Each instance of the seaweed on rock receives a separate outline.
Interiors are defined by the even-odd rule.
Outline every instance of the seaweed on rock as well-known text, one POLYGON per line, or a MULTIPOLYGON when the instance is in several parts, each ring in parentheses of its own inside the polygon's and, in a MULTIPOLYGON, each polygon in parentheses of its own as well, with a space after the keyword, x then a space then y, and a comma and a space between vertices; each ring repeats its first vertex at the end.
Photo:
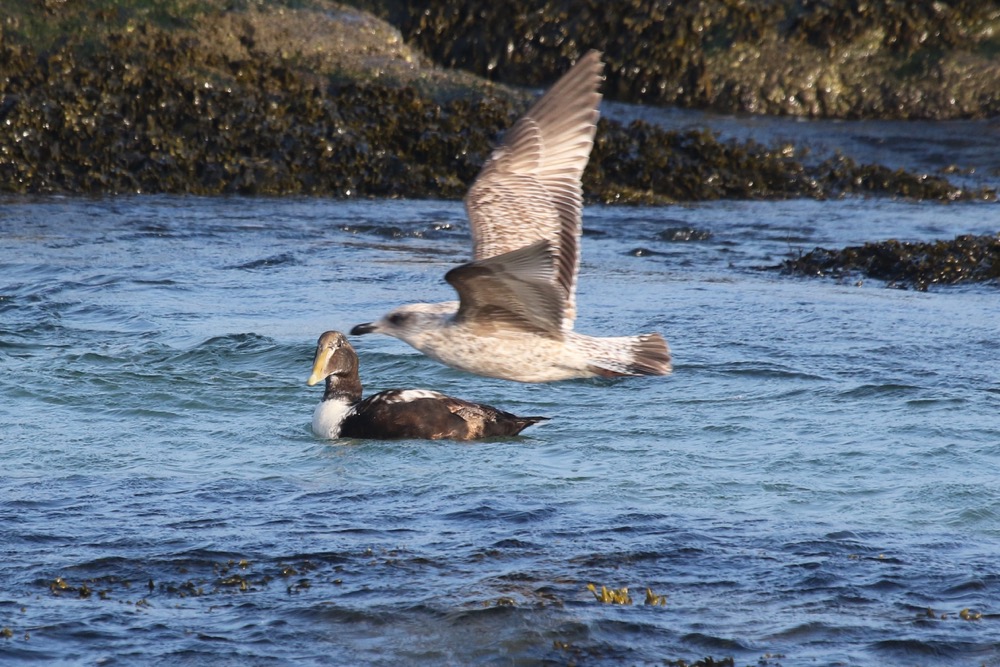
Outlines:
POLYGON ((995 0, 914 3, 897 0, 777 0, 765 3, 740 0, 697 0, 682 3, 658 0, 516 0, 504 3, 481 0, 414 2, 357 0, 392 20, 410 41, 439 62, 505 81, 537 86, 551 80, 590 47, 604 51, 608 66, 606 93, 611 99, 660 105, 669 104, 726 111, 845 118, 937 118, 986 117, 1000 113, 1000 64, 996 59, 1000 6, 995 0))
POLYGON ((970 282, 990 282, 1000 285, 1000 235, 962 235, 953 239, 930 242, 904 242, 893 240, 867 243, 838 250, 819 248, 794 259, 786 260, 779 268, 789 273, 842 277, 851 273, 858 273, 871 278, 886 281, 891 286, 909 286, 925 291, 931 285, 943 285, 970 282))
MULTIPOLYGON (((362 81, 334 71, 319 72, 337 58, 286 54, 261 35, 267 16, 240 22, 230 16, 223 24, 236 31, 225 38, 240 47, 220 48, 201 33, 161 28, 151 22, 134 21, 122 29, 107 28, 97 49, 87 36, 70 36, 43 52, 5 38, 0 45, 0 193, 166 193, 460 198, 489 153, 528 102, 499 88, 476 88, 459 95, 453 81, 443 95, 436 76, 413 74, 408 84, 378 78, 362 81)), ((647 203, 725 198, 828 197, 857 193, 943 200, 992 197, 994 192, 962 190, 944 179, 854 163, 844 158, 808 167, 790 152, 753 143, 722 142, 708 131, 673 132, 639 121, 626 126, 602 119, 589 166, 583 177, 586 195, 604 202, 647 203)))

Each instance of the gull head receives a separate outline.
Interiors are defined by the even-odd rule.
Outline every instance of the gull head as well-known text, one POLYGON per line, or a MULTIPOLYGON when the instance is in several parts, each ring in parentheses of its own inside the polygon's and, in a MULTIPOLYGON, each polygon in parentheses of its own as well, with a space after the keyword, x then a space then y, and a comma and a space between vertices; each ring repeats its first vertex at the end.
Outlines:
POLYGON ((419 348, 419 344, 425 336, 434 334, 450 324, 458 308, 458 302, 447 302, 435 304, 412 304, 396 308, 374 322, 360 324, 352 328, 351 335, 359 335, 371 333, 380 333, 395 337, 419 348))

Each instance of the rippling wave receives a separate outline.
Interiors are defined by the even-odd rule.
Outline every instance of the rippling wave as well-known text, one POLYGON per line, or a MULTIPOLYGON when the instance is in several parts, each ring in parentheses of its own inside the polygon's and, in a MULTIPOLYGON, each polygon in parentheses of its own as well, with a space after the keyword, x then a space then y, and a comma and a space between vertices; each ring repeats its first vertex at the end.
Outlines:
POLYGON ((326 329, 347 330, 401 303, 454 298, 443 273, 467 256, 467 230, 459 203, 198 199, 164 198, 9 203, 0 217, 0 232, 11 247, 0 261, 0 449, 4 456, 0 505, 0 652, 3 662, 297 664, 660 664, 711 658, 718 664, 993 664, 1000 661, 995 635, 1000 530, 998 366, 993 292, 973 288, 920 294, 763 274, 753 269, 802 245, 858 242, 860 220, 887 235, 904 236, 996 215, 971 203, 926 209, 897 202, 726 202, 683 210, 587 208, 577 329, 600 335, 661 329, 672 344, 677 368, 670 378, 572 381, 553 385, 525 385, 473 377, 436 364, 395 340, 371 335, 356 340, 366 391, 424 387, 552 419, 518 438, 478 443, 319 441, 309 431, 310 416, 323 391, 305 386, 316 338, 326 329))

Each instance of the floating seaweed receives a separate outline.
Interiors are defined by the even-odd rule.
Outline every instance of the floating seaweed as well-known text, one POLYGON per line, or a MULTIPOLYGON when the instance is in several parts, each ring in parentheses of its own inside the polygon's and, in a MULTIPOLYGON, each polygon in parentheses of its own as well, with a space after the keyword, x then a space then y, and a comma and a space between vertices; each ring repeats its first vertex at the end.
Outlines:
POLYGON ((981 612, 971 610, 967 608, 965 608, 960 611, 959 616, 962 620, 970 621, 977 620, 981 620, 982 616, 981 612))
POLYGON ((665 595, 657 595, 650 588, 646 588, 645 604, 655 606, 666 606, 667 596, 665 595))
POLYGON ((609 589, 603 585, 601 586, 599 592, 594 583, 588 583, 587 587, 594 595, 597 600, 606 604, 631 605, 633 601, 626 586, 620 589, 609 589))
MULTIPOLYGON (((314 560, 304 559, 293 564, 278 563, 262 572, 255 572, 252 563, 246 559, 230 559, 222 561, 214 561, 200 564, 204 570, 199 578, 196 572, 195 578, 178 581, 166 579, 156 582, 150 578, 142 587, 142 592, 151 598, 165 596, 182 599, 224 594, 244 593, 263 590, 274 580, 279 577, 289 582, 284 588, 290 593, 300 593, 310 589, 313 581, 301 575, 317 570, 320 566, 314 560)), ((88 578, 78 585, 74 585, 64 577, 58 576, 43 583, 52 594, 61 597, 72 595, 81 598, 95 598, 104 601, 115 600, 143 607, 151 604, 148 598, 135 599, 139 587, 133 587, 131 580, 118 575, 111 574, 88 578)), ((177 565, 177 572, 187 576, 193 568, 185 561, 177 565)), ((339 578, 332 581, 336 585, 343 584, 339 578)))
MULTIPOLYGON (((673 660, 663 662, 669 667, 735 667, 735 660, 731 657, 723 658, 719 660, 714 659, 709 656, 689 663, 683 660, 673 660)), ((761 659, 758 664, 763 665, 769 664, 765 659, 761 659)))
POLYGON ((72 587, 61 577, 55 577, 49 584, 49 590, 53 593, 60 593, 66 591, 76 591, 76 589, 72 587))
MULTIPOLYGON (((970 621, 977 621, 982 620, 983 615, 981 611, 976 611, 969 608, 963 608, 957 615, 961 620, 970 621)), ((929 607, 923 613, 924 618, 938 620, 949 620, 949 615, 947 612, 939 613, 929 607)))

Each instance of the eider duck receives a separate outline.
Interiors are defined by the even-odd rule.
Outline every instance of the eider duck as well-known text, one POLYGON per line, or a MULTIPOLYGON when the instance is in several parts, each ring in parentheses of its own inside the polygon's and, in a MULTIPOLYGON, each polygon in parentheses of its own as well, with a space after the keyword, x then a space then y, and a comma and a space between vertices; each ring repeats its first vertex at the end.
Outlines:
POLYGON ((362 400, 362 386, 359 375, 359 361, 356 352, 343 334, 336 331, 327 331, 319 337, 311 375, 306 384, 312 386, 325 379, 326 383, 322 401, 313 412, 312 429, 317 436, 330 439, 341 437, 367 439, 438 439, 469 440, 497 436, 514 436, 528 426, 548 419, 540 416, 520 417, 487 405, 474 403, 432 391, 409 389, 386 390, 362 400))
POLYGON ((516 122, 490 156, 464 199, 473 241, 473 261, 450 270, 444 278, 458 292, 459 302, 404 305, 371 322, 355 326, 350 334, 382 333, 398 338, 441 363, 473 374, 524 382, 543 382, 599 376, 665 375, 671 372, 671 353, 660 333, 618 337, 593 337, 573 332, 583 210, 581 176, 589 159, 598 120, 603 65, 599 51, 589 51, 516 122))

